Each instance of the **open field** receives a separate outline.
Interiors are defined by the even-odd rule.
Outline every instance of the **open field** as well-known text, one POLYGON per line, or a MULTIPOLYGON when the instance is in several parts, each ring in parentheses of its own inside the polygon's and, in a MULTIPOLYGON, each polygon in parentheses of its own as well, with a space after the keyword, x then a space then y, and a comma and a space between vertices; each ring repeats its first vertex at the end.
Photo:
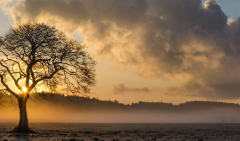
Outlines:
POLYGON ((184 140, 201 141, 216 140, 214 141, 229 140, 234 140, 232 141, 240 140, 240 124, 30 124, 32 129, 38 133, 36 134, 18 134, 6 133, 14 128, 14 124, 0 124, 0 141, 12 141, 35 140, 40 141, 45 140, 60 141, 58 140, 69 141, 98 141, 102 140, 107 141, 143 141, 147 140, 160 141, 168 140, 177 141, 184 140))

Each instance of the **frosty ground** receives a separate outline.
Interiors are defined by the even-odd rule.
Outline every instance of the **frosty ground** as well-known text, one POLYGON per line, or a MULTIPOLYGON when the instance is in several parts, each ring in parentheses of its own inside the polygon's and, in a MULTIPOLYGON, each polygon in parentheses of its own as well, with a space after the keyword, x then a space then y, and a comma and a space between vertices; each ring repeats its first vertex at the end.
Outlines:
POLYGON ((218 141, 223 140, 240 140, 240 124, 30 124, 32 129, 38 133, 36 134, 16 134, 8 133, 14 126, 14 124, 0 124, 0 141, 18 141, 33 140, 40 141, 44 140, 61 141, 98 141, 102 140, 107 141, 135 141, 148 140, 165 141, 171 140, 175 141, 179 140, 186 140, 201 141, 214 140, 218 141))

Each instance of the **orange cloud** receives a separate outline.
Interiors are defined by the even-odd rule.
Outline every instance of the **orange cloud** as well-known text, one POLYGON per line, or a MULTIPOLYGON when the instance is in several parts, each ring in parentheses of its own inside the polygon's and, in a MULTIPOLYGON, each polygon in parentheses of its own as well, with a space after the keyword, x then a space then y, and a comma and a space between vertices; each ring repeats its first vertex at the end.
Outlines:
POLYGON ((52 24, 56 24, 70 34, 78 32, 83 36, 83 43, 91 47, 90 50, 96 54, 99 58, 112 61, 115 66, 125 66, 137 70, 136 72, 140 77, 153 79, 163 79, 167 78, 175 81, 178 77, 181 78, 181 82, 177 84, 175 83, 165 88, 166 94, 193 95, 210 98, 231 98, 240 97, 239 93, 240 89, 240 78, 239 74, 240 68, 240 51, 239 47, 240 41, 240 19, 232 20, 229 21, 216 0, 208 0, 203 7, 200 0, 154 0, 150 1, 144 0, 103 0, 99 1, 89 0, 53 0, 49 1, 45 0, 21 0, 8 9, 15 23, 16 22, 25 22, 30 20, 47 22, 52 24), (188 78, 184 78, 187 73, 188 78))

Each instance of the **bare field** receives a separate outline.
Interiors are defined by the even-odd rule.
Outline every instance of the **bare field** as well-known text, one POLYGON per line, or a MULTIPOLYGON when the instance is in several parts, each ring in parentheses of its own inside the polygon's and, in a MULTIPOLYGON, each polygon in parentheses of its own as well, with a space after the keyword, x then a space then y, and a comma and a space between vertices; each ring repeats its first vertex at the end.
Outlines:
POLYGON ((0 141, 20 141, 30 140, 43 141, 41 140, 59 141, 121 141, 170 141, 168 140, 175 141, 191 140, 194 141, 224 141, 228 140, 235 141, 240 140, 240 124, 31 124, 30 127, 38 134, 16 134, 8 133, 14 126, 14 124, 0 124, 0 141))

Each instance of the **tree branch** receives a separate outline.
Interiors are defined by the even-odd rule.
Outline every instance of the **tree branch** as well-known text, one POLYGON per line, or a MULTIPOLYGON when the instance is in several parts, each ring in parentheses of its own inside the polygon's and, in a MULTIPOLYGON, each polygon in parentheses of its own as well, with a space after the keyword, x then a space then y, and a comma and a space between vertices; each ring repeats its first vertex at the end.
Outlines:
POLYGON ((5 86, 6 90, 13 95, 18 99, 19 96, 14 92, 10 89, 4 81, 3 75, 0 75, 1 79, 1 83, 5 86))
POLYGON ((3 65, 1 61, 0 60, 0 65, 7 69, 7 73, 8 72, 15 83, 15 84, 21 91, 21 87, 19 85, 17 80, 16 80, 11 72, 7 66, 3 65))

